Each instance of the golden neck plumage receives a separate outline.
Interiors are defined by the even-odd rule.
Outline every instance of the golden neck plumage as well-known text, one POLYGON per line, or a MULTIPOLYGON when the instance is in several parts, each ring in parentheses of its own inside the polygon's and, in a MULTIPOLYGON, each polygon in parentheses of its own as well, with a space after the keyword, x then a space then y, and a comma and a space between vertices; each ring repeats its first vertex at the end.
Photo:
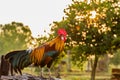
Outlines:
POLYGON ((64 47, 64 41, 60 39, 62 38, 59 36, 56 37, 56 38, 51 41, 50 41, 47 43, 50 47, 54 45, 55 45, 55 50, 60 51, 62 51, 64 47))
MULTIPOLYGON (((38 47, 33 50, 31 54, 31 59, 33 63, 39 64, 41 61, 44 54, 45 48, 44 44, 43 46, 38 47)), ((59 36, 56 37, 56 38, 46 43, 45 45, 49 45, 47 46, 52 47, 54 44, 55 46, 55 50, 59 51, 60 52, 63 50, 64 46, 64 41, 60 39, 62 38, 59 36)))

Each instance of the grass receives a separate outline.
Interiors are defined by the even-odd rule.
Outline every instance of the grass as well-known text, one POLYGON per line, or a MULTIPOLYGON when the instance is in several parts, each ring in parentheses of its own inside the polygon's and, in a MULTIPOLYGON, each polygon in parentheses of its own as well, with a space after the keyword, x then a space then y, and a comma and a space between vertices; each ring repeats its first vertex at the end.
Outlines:
MULTIPOLYGON (((62 76, 60 76, 62 80, 90 80, 90 74, 92 73, 88 72, 61 72, 60 75, 62 76)), ((96 80, 110 80, 111 76, 111 73, 103 72, 99 72, 97 73, 96 74, 96 80)), ((37 76, 41 73, 39 72, 35 72, 35 68, 25 68, 23 71, 23 73, 28 73, 33 75, 37 75, 37 76)), ((47 72, 43 73, 45 74, 45 76, 49 77, 47 75, 49 74, 47 72)), ((54 78, 55 74, 54 71, 52 75, 54 78)))
MULTIPOLYGON (((71 73, 63 75, 62 74, 62 79, 65 80, 90 80, 90 72, 81 72, 74 74, 76 73, 71 72, 71 73)), ((96 80, 110 80, 111 77, 109 73, 97 73, 96 76, 96 80)))

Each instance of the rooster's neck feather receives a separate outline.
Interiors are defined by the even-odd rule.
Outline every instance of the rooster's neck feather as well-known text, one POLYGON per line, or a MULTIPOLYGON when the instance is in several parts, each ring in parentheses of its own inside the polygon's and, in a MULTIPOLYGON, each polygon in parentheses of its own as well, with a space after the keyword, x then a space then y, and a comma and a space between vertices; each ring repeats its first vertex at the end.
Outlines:
POLYGON ((46 52, 50 51, 55 50, 59 52, 61 52, 63 50, 64 46, 64 42, 65 41, 61 40, 60 36, 57 36, 56 38, 46 43, 45 44, 34 49, 31 54, 32 60, 33 62, 39 64, 40 63, 45 52, 46 52))

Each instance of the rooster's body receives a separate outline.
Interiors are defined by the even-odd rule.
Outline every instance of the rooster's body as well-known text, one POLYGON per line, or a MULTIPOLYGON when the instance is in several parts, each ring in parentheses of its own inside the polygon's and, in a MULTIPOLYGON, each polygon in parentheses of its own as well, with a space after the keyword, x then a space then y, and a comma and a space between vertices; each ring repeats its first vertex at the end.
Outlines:
POLYGON ((33 64, 36 66, 44 67, 46 64, 48 68, 50 68, 52 64, 52 63, 60 53, 63 49, 64 48, 64 44, 66 37, 66 31, 62 29, 58 31, 58 33, 59 35, 54 39, 34 49, 23 50, 10 52, 9 53, 5 55, 5 59, 8 59, 11 65, 11 69, 13 69, 16 73, 20 72, 18 73, 22 74, 21 70, 30 65, 33 64))

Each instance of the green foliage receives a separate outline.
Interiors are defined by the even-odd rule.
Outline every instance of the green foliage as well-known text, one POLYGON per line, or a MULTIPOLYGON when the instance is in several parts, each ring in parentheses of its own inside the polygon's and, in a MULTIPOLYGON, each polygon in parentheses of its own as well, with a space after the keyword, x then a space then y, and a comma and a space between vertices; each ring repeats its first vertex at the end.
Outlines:
POLYGON ((71 62, 75 65, 76 65, 81 68, 82 71, 82 67, 86 60, 87 60, 86 56, 88 56, 83 53, 81 55, 81 50, 79 49, 86 49, 83 47, 80 48, 80 46, 77 47, 73 48, 71 54, 72 54, 71 57, 73 58, 71 58, 73 62, 71 62))
POLYGON ((43 37, 36 38, 38 45, 41 45, 47 42, 49 38, 45 37, 47 36, 41 36, 43 37))
MULTIPOLYGON (((86 2, 75 1, 73 0, 73 2, 69 7, 64 10, 65 16, 62 21, 58 22, 54 22, 54 24, 52 28, 52 30, 56 30, 61 27, 66 29, 68 33, 68 39, 66 45, 70 48, 76 47, 76 53, 74 53, 73 59, 76 63, 78 61, 76 60, 80 60, 80 59, 76 57, 79 57, 82 59, 81 56, 85 58, 85 57, 87 58, 88 56, 95 55, 103 55, 109 52, 110 51, 111 53, 112 48, 114 45, 112 42, 115 38, 117 38, 120 33, 120 22, 119 24, 120 16, 120 9, 118 5, 115 4, 118 4, 118 1, 102 1, 104 2, 96 1, 91 1, 91 3, 89 4, 86 2), (96 14, 92 14, 93 12, 95 13, 96 11, 96 14), (114 36, 116 35, 116 37, 114 36), (80 53, 81 55, 79 55, 80 53)), ((83 59, 85 60, 87 59, 83 59)), ((80 62, 81 64, 81 61, 80 62)))
POLYGON ((120 55, 120 49, 118 50, 117 51, 113 56, 113 59, 112 57, 110 62, 116 66, 118 66, 120 63, 120 59, 119 61, 120 55))
MULTIPOLYGON (((79 64, 77 63, 81 64, 81 61, 87 60, 88 56, 95 55, 95 60, 93 68, 94 72, 92 73, 95 74, 97 63, 99 56, 103 56, 105 54, 111 53, 114 48, 118 49, 120 47, 116 45, 116 43, 120 44, 118 41, 119 40, 114 41, 116 38, 117 40, 120 34, 120 10, 119 1, 115 0, 106 0, 102 1, 98 0, 93 1, 93 0, 89 3, 86 1, 82 2, 78 0, 73 0, 73 2, 69 7, 64 10, 65 16, 62 21, 58 22, 55 22, 52 28, 52 29, 57 30, 57 29, 62 27, 66 29, 68 33, 67 47, 70 49, 72 48, 76 48, 75 52, 72 57, 74 61, 74 63, 79 64), (115 41, 115 45, 114 43, 115 41), (85 58, 87 59, 84 59, 85 58)), ((94 80, 93 78, 92 80, 94 80)))
POLYGON ((24 26, 22 23, 12 22, 13 23, 2 25, 0 25, 0 32, 1 30, 0 35, 0 54, 5 54, 10 51, 15 50, 26 49, 28 46, 32 38, 31 33, 31 32, 28 26, 24 26))
POLYGON ((114 44, 113 49, 116 50, 119 48, 120 48, 120 37, 119 36, 115 38, 112 42, 113 46, 114 44))

